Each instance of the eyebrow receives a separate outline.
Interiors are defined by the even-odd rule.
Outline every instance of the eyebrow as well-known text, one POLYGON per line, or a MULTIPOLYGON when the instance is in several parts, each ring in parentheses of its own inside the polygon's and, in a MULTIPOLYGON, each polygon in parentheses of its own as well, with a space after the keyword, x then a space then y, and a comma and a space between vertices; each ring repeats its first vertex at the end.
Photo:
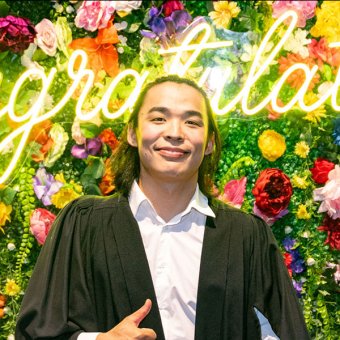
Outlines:
MULTIPOLYGON (((147 113, 158 112, 165 114, 169 114, 170 112, 170 110, 166 107, 159 107, 155 106, 155 107, 150 108, 147 113)), ((203 119, 203 116, 201 112, 194 110, 189 110, 185 111, 184 115, 188 117, 191 117, 195 116, 203 119)))

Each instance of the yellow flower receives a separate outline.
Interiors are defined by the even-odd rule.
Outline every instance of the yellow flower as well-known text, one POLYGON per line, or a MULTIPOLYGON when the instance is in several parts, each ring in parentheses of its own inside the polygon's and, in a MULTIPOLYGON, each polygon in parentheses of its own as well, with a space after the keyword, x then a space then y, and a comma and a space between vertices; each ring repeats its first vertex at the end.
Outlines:
POLYGON ((16 295, 20 292, 21 288, 20 287, 15 281, 11 279, 7 279, 7 280, 4 291, 6 293, 4 294, 10 296, 14 296, 16 295))
POLYGON ((219 2, 214 2, 213 4, 215 11, 210 12, 209 15, 212 20, 217 28, 228 28, 231 22, 232 18, 233 18, 237 17, 240 11, 240 8, 238 7, 236 2, 222 1, 217 1, 219 2))
POLYGON ((80 196, 80 194, 76 192, 73 188, 69 186, 65 186, 60 189, 56 194, 52 195, 51 200, 54 205, 59 209, 61 209, 65 207, 68 203, 80 196))
POLYGON ((64 177, 63 173, 59 173, 55 175, 55 180, 59 181, 65 184, 66 184, 66 181, 64 177))
POLYGON ((283 155, 286 149, 285 138, 274 130, 265 130, 260 136, 258 140, 258 145, 264 158, 265 158, 270 161, 274 161, 283 155))
POLYGON ((311 34, 316 37, 323 36, 327 39, 328 42, 336 42, 340 41, 340 28, 339 24, 340 20, 340 2, 336 1, 324 1, 321 6, 321 8, 316 8, 316 14, 317 20, 315 24, 310 31, 311 34))
POLYGON ((297 211, 296 215, 298 219, 306 219, 306 220, 311 218, 311 215, 308 213, 306 205, 302 204, 300 204, 297 211))
POLYGON ((294 175, 291 180, 292 185, 300 189, 306 189, 308 185, 308 182, 306 181, 306 177, 300 177, 296 175, 294 175))
POLYGON ((12 211, 12 206, 10 205, 6 205, 2 202, 0 202, 0 229, 3 233, 4 232, 2 227, 4 226, 7 221, 10 221, 10 215, 12 211))
POLYGON ((301 141, 296 144, 295 147, 294 153, 300 157, 302 158, 306 158, 309 153, 310 149, 308 145, 305 141, 301 141))
MULTIPOLYGON (((317 123, 322 119, 320 118, 326 117, 326 110, 324 104, 323 104, 311 112, 307 112, 306 116, 302 119, 305 119, 312 122, 313 123, 317 123)), ((307 106, 309 106, 316 102, 318 100, 319 100, 318 96, 314 93, 312 92, 308 92, 304 97, 304 101, 307 106)))

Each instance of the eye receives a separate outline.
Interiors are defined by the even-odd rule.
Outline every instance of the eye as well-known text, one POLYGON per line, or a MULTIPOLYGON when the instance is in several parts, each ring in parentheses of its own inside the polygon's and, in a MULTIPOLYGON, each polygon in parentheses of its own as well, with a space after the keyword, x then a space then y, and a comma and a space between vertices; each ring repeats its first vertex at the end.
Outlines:
POLYGON ((203 122, 199 120, 187 120, 186 123, 187 125, 200 127, 203 126, 203 122))
POLYGON ((149 119, 153 122, 164 122, 165 120, 165 118, 163 117, 156 117, 149 119))

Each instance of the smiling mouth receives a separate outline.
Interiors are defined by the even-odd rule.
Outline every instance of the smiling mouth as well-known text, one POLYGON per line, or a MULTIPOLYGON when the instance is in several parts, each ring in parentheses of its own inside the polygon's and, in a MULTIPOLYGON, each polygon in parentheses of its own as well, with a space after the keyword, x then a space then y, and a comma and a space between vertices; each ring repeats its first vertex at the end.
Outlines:
POLYGON ((167 158, 176 159, 180 158, 189 154, 189 152, 179 148, 171 148, 165 147, 163 148, 156 148, 156 151, 162 156, 167 158))

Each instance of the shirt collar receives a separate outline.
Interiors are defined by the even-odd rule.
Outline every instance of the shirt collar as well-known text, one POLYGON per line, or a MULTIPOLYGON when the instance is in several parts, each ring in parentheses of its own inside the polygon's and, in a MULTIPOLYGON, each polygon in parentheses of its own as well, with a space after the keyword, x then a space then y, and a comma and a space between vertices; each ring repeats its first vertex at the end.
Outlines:
MULTIPOLYGON (((207 216, 216 217, 214 213, 208 204, 208 199, 199 189, 198 183, 195 192, 188 205, 184 211, 174 217, 171 221, 180 219, 180 218, 189 213, 193 208, 202 214, 207 216)), ((136 218, 140 206, 146 202, 156 216, 158 216, 152 204, 144 194, 135 180, 132 185, 129 196, 129 204, 134 217, 136 218)))

